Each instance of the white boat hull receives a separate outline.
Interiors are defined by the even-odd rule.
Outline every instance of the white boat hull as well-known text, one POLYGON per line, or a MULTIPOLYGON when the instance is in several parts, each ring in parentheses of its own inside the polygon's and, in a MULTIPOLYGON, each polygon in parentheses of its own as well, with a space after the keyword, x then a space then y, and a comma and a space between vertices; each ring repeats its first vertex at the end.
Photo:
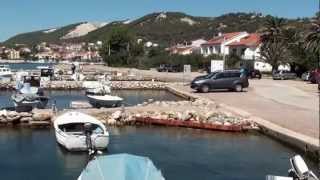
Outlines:
POLYGON ((109 143, 109 133, 103 123, 95 118, 86 114, 79 112, 68 112, 59 116, 55 119, 54 124, 56 139, 59 144, 65 148, 70 151, 85 151, 89 148, 97 149, 102 150, 106 149, 109 143), (92 129, 91 132, 91 147, 89 147, 86 141, 87 139, 85 127, 86 124, 90 124, 92 129))
POLYGON ((41 98, 43 97, 40 98, 36 100, 29 101, 25 100, 19 102, 17 101, 13 98, 11 99, 13 99, 13 103, 15 107, 29 107, 33 108, 44 109, 46 106, 49 100, 49 99, 45 97, 41 98))
POLYGON ((117 107, 121 106, 121 105, 123 101, 123 99, 122 98, 116 99, 99 99, 100 96, 92 96, 88 95, 87 98, 88 96, 89 103, 93 106, 98 108, 103 107, 117 107))
MULTIPOLYGON (((86 142, 86 136, 82 135, 69 135, 65 133, 60 130, 56 130, 55 135, 56 135, 56 139, 59 144, 65 148, 70 151, 86 151, 88 148, 86 142)), ((91 142, 92 140, 93 147, 99 150, 103 150, 106 149, 109 143, 109 137, 108 135, 100 134, 93 134, 91 137, 91 142)))

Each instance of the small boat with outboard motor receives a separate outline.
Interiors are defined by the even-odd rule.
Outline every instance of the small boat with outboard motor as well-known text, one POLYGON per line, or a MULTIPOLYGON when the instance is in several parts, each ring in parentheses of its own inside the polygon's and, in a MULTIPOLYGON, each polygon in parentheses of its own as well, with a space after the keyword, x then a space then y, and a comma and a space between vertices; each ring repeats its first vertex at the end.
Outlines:
POLYGON ((67 112, 59 116, 55 119, 54 124, 55 134, 57 142, 65 148, 70 151, 84 151, 88 149, 88 145, 92 146, 95 149, 101 150, 106 149, 109 143, 109 133, 103 123, 95 118, 89 115, 79 112, 67 112))

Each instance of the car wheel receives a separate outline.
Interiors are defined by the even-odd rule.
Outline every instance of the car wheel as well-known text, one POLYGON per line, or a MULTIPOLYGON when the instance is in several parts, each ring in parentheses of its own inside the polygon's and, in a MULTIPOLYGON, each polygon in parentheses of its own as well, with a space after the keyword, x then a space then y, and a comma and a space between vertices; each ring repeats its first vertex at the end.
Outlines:
POLYGON ((206 85, 202 85, 201 87, 201 91, 202 93, 206 93, 209 92, 209 87, 206 85))
POLYGON ((241 84, 236 84, 234 90, 237 92, 242 92, 243 90, 243 88, 241 84))

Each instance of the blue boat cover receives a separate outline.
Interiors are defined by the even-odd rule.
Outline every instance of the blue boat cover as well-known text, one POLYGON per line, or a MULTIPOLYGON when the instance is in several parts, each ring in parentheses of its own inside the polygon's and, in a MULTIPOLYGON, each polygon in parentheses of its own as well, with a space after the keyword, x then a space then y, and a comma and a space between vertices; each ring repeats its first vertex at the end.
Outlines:
POLYGON ((149 158, 145 157, 138 156, 126 154, 118 154, 116 155, 98 156, 97 158, 89 162, 87 166, 80 176, 78 180, 164 180, 161 171, 156 168, 153 163, 149 158))

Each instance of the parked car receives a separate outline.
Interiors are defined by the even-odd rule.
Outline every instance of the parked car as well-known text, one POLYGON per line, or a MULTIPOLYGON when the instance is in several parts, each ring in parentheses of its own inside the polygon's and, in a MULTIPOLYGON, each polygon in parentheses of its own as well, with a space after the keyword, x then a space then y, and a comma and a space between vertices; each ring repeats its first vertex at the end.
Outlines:
POLYGON ((309 79, 311 83, 317 83, 320 79, 320 68, 316 68, 318 69, 315 69, 310 72, 310 76, 309 79))
POLYGON ((162 64, 157 68, 158 73, 159 72, 181 72, 182 70, 182 68, 178 65, 162 64))
POLYGON ((308 71, 304 72, 301 76, 301 79, 304 81, 309 81, 310 79, 310 71, 308 71))
POLYGON ((248 73, 248 77, 254 79, 252 78, 256 78, 261 79, 262 77, 262 75, 260 71, 258 70, 252 69, 254 70, 250 70, 248 73))
POLYGON ((296 73, 294 73, 289 71, 283 70, 278 70, 280 71, 275 71, 272 75, 274 80, 283 80, 292 79, 296 79, 297 76, 296 73))
POLYGON ((224 70, 226 71, 221 71, 213 72, 205 76, 200 76, 195 78, 191 83, 191 88, 197 90, 197 91, 206 93, 207 92, 214 89, 226 89, 233 90, 239 92, 243 91, 243 88, 247 88, 249 85, 248 78, 246 77, 241 77, 241 74, 239 70, 224 70))

